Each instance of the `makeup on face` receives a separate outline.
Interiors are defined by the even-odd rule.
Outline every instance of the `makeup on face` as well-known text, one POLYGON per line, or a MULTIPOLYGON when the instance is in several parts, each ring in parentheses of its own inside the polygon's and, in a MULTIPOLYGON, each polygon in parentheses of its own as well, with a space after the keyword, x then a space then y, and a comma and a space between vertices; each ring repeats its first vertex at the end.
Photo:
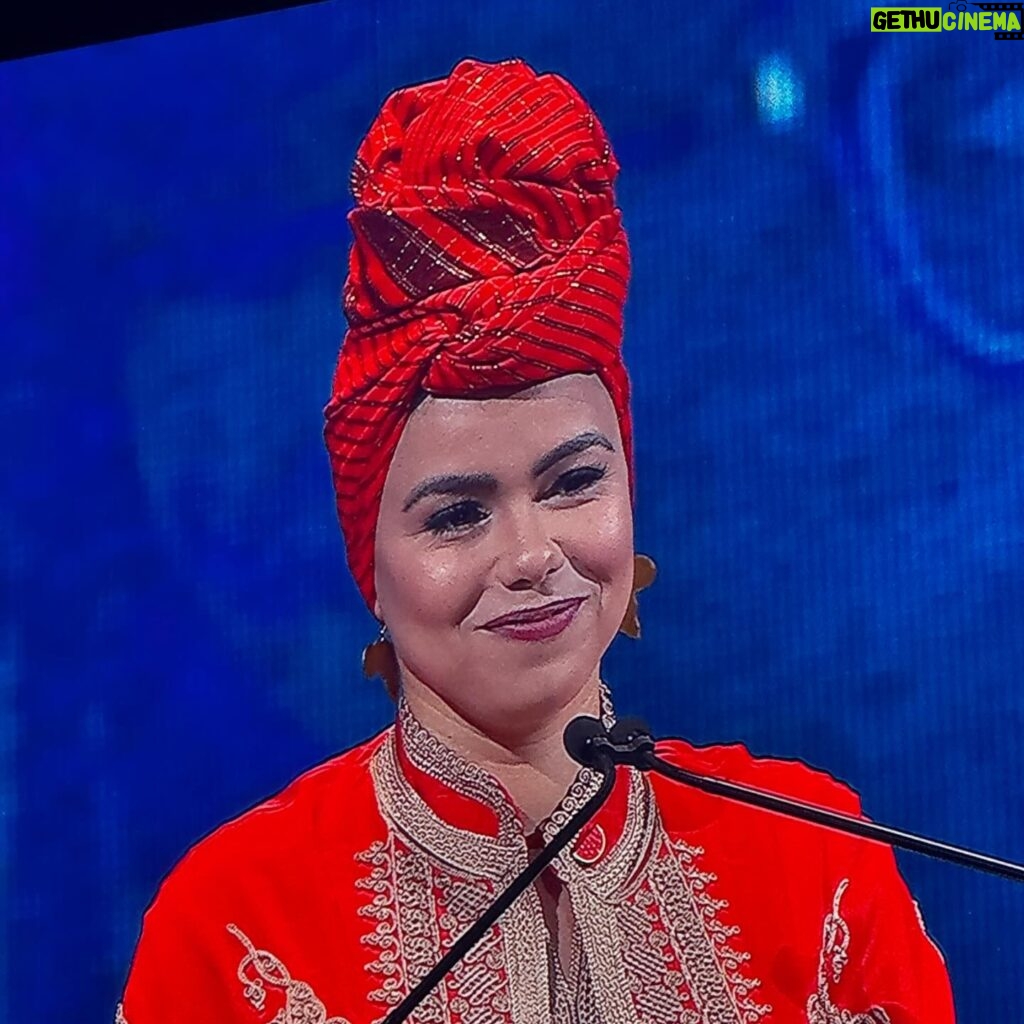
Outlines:
POLYGON ((511 640, 534 642, 547 640, 557 636, 567 629, 576 618, 579 608, 588 597, 581 597, 549 602, 537 607, 503 615, 481 627, 511 640))
POLYGON ((376 537, 376 582, 379 615, 388 625, 403 672, 473 718, 481 728, 507 727, 508 715, 534 714, 563 703, 588 680, 596 678, 601 657, 618 630, 632 589, 633 543, 628 474, 614 406, 598 377, 581 373, 536 385, 504 399, 427 398, 415 411, 401 436, 385 485, 376 537))

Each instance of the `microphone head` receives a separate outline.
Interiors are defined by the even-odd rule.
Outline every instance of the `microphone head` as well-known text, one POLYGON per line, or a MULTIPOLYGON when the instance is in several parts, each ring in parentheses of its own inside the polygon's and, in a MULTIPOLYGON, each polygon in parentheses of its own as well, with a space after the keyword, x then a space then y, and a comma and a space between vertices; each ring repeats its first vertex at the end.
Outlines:
POLYGON ((613 743, 617 745, 625 745, 634 744, 640 740, 650 740, 653 745, 653 739, 650 729, 644 719, 638 716, 624 716, 616 721, 609 731, 609 735, 613 743))
POLYGON ((608 732, 608 742, 612 750, 611 755, 614 762, 618 764, 628 764, 646 771, 649 767, 647 759, 655 750, 655 742, 647 725, 640 717, 628 716, 618 720, 608 732))
POLYGON ((607 737, 607 730, 599 719, 589 716, 578 716, 569 722, 563 733, 563 743, 568 754, 576 762, 588 767, 597 767, 600 759, 596 754, 593 740, 607 737))

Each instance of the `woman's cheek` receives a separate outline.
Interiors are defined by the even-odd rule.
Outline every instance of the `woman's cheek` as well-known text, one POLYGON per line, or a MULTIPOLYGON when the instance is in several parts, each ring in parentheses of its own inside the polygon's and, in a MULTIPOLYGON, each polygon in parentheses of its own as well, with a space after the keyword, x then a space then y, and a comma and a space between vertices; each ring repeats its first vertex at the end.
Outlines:
POLYGON ((579 532, 579 545, 588 552, 590 564, 601 567, 601 576, 606 579, 611 578, 618 574, 626 563, 632 564, 633 550, 632 522, 628 508, 621 508, 618 502, 603 509, 599 516, 590 518, 579 532))
POLYGON ((423 616, 441 623, 453 625, 461 621, 473 609, 480 592, 480 557, 477 551, 469 550, 467 545, 455 543, 435 550, 426 555, 420 552, 417 571, 423 616))

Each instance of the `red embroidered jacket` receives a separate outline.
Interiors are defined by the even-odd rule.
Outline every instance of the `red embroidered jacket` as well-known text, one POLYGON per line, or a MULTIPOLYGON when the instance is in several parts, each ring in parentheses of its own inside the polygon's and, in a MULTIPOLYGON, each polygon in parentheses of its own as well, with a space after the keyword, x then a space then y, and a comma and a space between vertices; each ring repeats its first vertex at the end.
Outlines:
MULTIPOLYGON (((612 796, 581 836, 560 855, 553 868, 570 895, 575 921, 571 970, 564 972, 551 955, 539 895, 531 887, 411 1019, 449 1024, 859 1024, 946 1024, 955 1018, 945 963, 927 934, 890 849, 695 791, 674 782, 620 767, 612 796)), ((527 862, 527 840, 506 792, 490 775, 459 757, 420 725, 403 704, 394 728, 301 776, 279 795, 219 829, 189 852, 165 881, 147 912, 117 1021, 132 1024, 367 1024, 381 1020, 527 862)), ((741 745, 697 749, 672 740, 659 753, 681 766, 851 813, 860 813, 859 800, 848 788, 798 763, 753 758, 741 745)), ((586 768, 544 829, 547 837, 596 789, 597 779, 586 768)))

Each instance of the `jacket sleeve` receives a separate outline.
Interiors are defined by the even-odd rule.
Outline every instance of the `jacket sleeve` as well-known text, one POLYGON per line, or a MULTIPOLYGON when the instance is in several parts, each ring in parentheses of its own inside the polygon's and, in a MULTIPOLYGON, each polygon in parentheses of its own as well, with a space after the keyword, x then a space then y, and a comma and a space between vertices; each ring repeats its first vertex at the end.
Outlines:
POLYGON ((927 931, 917 904, 901 876, 892 847, 866 840, 851 840, 834 876, 832 904, 823 921, 816 990, 808 1005, 808 1024, 822 1024, 851 1019, 854 1024, 884 1022, 891 1024, 954 1024, 954 1003, 946 965, 940 950, 927 931))
POLYGON ((203 890, 180 867, 164 882, 144 916, 141 934, 133 957, 122 999, 115 1011, 115 1024, 188 1024, 208 1020, 223 1024, 244 1019, 250 1024, 257 1019, 243 997, 243 988, 238 979, 239 953, 245 953, 224 925, 207 912, 209 902, 203 890), (241 1016, 246 1007, 251 1011, 248 1018, 241 1016))
MULTIPOLYGON (((945 960, 929 934, 888 845, 729 802, 687 796, 686 829, 703 820, 707 843, 737 844, 728 881, 747 910, 748 920, 737 919, 755 949, 764 955, 765 975, 785 1006, 783 1020, 797 1024, 953 1024, 956 1015, 945 960)), ((742 745, 721 746, 693 752, 677 742, 660 746, 659 753, 674 764, 857 818, 865 819, 859 795, 846 784, 799 761, 752 757, 742 745)), ((682 804, 682 792, 669 790, 663 805, 682 804)))

